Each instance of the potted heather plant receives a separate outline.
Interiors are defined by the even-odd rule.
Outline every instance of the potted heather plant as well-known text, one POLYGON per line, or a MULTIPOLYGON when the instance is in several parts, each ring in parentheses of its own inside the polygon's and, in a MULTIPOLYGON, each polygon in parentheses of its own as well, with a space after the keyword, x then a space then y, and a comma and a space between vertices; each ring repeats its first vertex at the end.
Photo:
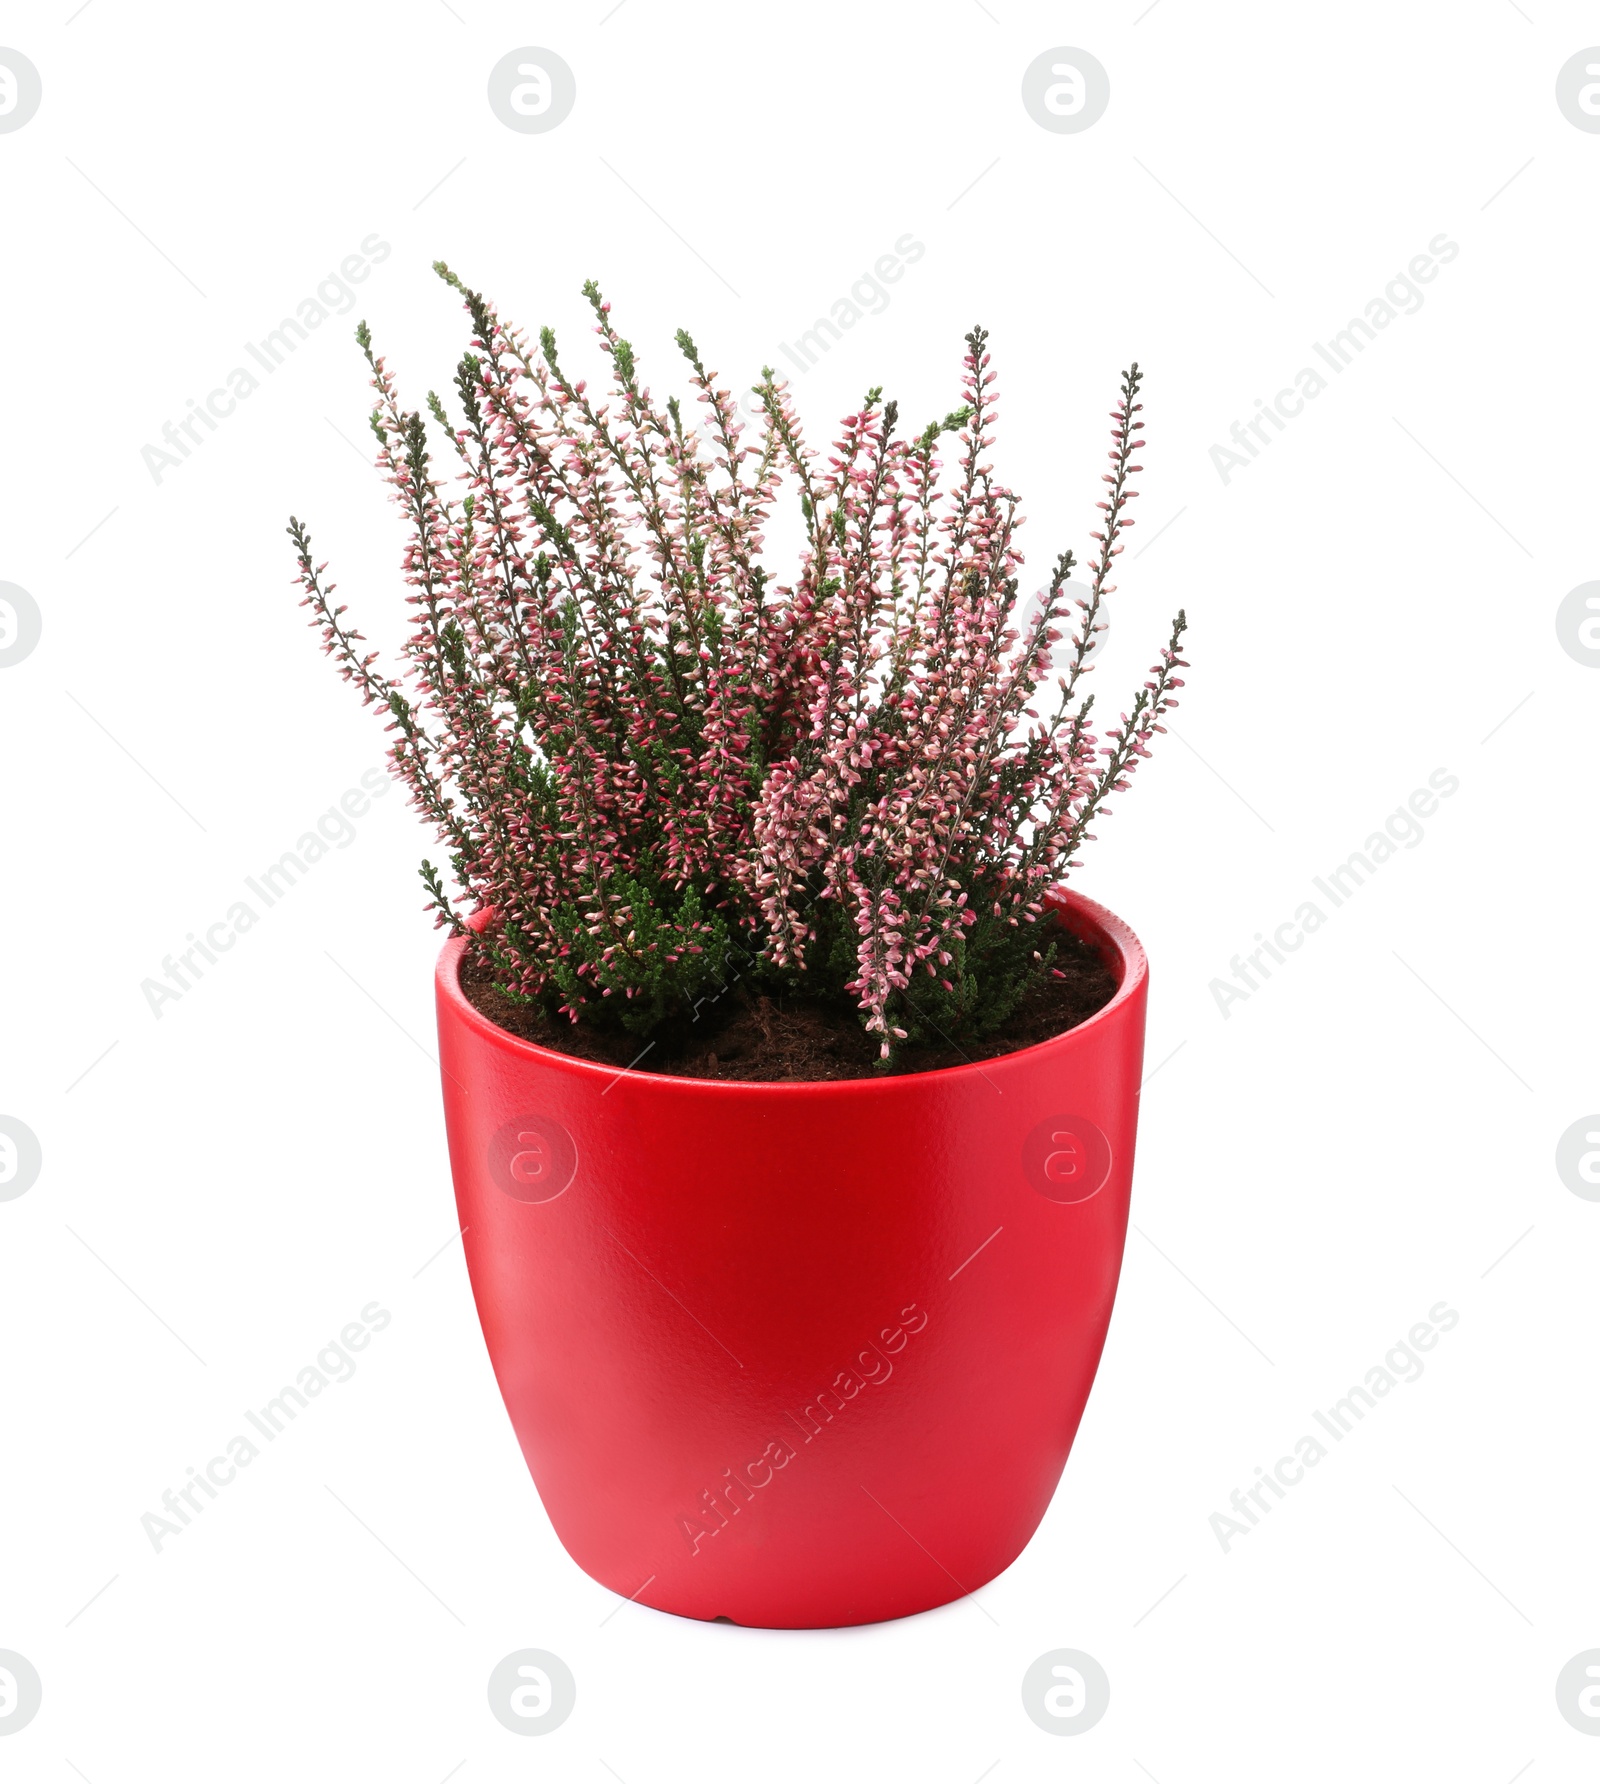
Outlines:
POLYGON ((1147 979, 1143 950, 1124 923, 1062 883, 1175 701, 1184 615, 1125 714, 1101 732, 1084 688, 1138 471, 1140 371, 1123 374, 1086 583, 1066 552, 1024 602, 1017 498, 992 472, 996 395, 984 331, 967 336, 960 407, 915 433, 875 388, 821 454, 809 446, 783 380, 764 370, 755 430, 680 332, 695 408, 653 399, 597 288, 585 287, 609 380, 603 396, 569 369, 548 329, 534 346, 441 264, 472 322, 450 403, 427 399, 455 475, 362 328, 379 465, 404 513, 411 628, 393 677, 347 621, 299 520, 290 523, 305 601, 340 672, 388 720, 391 766, 449 855, 421 872, 446 941, 436 983, 446 1120, 467 1264, 498 1384, 546 1509, 576 1562, 620 1595, 694 1617, 791 1627, 867 1622, 925 1609, 978 1587, 1015 1559, 1042 1517, 1075 1435, 1107 1331, 1128 1216, 1147 979), (784 498, 797 499, 804 544, 787 579, 769 565, 766 530, 784 498))

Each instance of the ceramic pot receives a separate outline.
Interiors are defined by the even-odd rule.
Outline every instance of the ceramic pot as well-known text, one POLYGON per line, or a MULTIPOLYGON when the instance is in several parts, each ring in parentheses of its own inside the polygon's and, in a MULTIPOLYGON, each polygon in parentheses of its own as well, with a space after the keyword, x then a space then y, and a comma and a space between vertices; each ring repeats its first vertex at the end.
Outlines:
POLYGON ((773 1627, 838 1626, 906 1616, 974 1591, 1015 1561, 1041 1520, 1071 1448, 1103 1348, 1124 1252, 1148 991, 1145 952, 1122 921, 1077 893, 1053 893, 1056 920, 1093 943, 1119 980, 1112 1001, 1075 1030, 1000 1058, 915 1075, 826 1083, 725 1083, 614 1069, 546 1049, 505 1032, 471 1007, 458 985, 464 941, 444 947, 436 977, 444 1105, 465 1255, 490 1360, 540 1498, 568 1554, 595 1579, 625 1598, 686 1616, 773 1627))

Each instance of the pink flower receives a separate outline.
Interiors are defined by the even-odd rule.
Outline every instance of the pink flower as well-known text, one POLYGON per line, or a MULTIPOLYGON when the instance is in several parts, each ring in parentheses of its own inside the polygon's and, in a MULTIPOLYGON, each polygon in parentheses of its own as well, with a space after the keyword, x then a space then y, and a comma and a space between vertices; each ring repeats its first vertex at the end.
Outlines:
POLYGON ((494 909, 492 929, 473 938, 505 990, 582 1021, 607 1004, 640 1025, 692 1009, 739 957, 753 973, 825 997, 848 991, 886 1058, 930 1023, 976 1021, 980 997, 1051 972, 1043 893, 1067 875, 1110 793, 1124 790, 1181 685, 1183 616, 1128 712, 1102 736, 1080 691, 1131 501, 1141 374, 1124 374, 1084 599, 1067 590, 1076 559, 1064 552, 1023 618, 1018 500, 992 470, 997 394, 983 330, 968 335, 959 408, 918 435, 901 432, 897 407, 872 390, 821 455, 808 446, 784 379, 763 373, 761 429, 748 429, 730 392, 680 332, 695 407, 654 401, 598 290, 585 287, 610 379, 603 397, 567 372, 549 330, 537 350, 444 268, 472 318, 472 348, 456 370, 454 420, 430 397, 447 455, 438 467, 425 421, 403 407, 384 361, 358 331, 371 371, 378 467, 402 513, 409 629, 392 679, 344 617, 302 525, 291 520, 303 599, 340 674, 386 714, 392 769, 448 850, 454 887, 423 865, 436 919, 465 933, 458 907, 494 909), (803 546, 783 580, 765 556, 768 527, 785 490, 799 498, 803 546))

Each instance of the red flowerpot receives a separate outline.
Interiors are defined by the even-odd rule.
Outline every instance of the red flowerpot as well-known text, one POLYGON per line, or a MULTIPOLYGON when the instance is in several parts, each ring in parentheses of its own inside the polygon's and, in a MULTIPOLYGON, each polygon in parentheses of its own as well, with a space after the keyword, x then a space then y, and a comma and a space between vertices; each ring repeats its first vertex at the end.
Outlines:
POLYGON ((625 1598, 687 1616, 771 1627, 845 1626, 924 1611, 980 1587, 1015 1560, 1043 1517, 1079 1424, 1108 1329, 1127 1227, 1147 991, 1146 956, 1132 932, 1103 907, 1068 891, 1053 895, 1060 921, 1095 944, 1120 982, 1113 1000, 1079 1028, 1000 1059, 896 1078, 819 1083, 721 1083, 613 1070, 516 1039, 474 1010, 458 986, 461 940, 444 947, 436 978, 444 1104, 466 1261, 498 1385, 544 1505, 567 1552, 595 1579, 625 1598))

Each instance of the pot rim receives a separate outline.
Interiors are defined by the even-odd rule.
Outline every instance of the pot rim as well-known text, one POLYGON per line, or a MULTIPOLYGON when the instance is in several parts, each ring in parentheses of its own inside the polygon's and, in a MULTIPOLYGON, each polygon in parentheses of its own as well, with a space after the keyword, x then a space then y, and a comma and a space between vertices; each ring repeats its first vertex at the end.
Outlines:
POLYGON ((1048 1050, 1066 1051, 1093 1040, 1094 1032, 1137 995, 1149 979, 1146 951, 1131 927, 1108 908, 1063 885, 1045 894, 1047 904, 1084 921, 1088 938, 1108 948, 1121 979, 1111 999, 1085 1021, 1043 1041, 980 1061, 890 1076, 808 1081, 702 1079, 605 1064, 573 1056, 518 1036, 494 1023, 471 1003, 459 984, 459 965, 467 945, 465 937, 450 937, 438 957, 434 982, 442 1013, 446 1005, 475 1035, 503 1053, 564 1070, 577 1079, 606 1080, 606 1088, 625 1077, 669 1089, 712 1095, 881 1095, 899 1088, 968 1079, 1011 1061, 1037 1058, 1048 1050))

